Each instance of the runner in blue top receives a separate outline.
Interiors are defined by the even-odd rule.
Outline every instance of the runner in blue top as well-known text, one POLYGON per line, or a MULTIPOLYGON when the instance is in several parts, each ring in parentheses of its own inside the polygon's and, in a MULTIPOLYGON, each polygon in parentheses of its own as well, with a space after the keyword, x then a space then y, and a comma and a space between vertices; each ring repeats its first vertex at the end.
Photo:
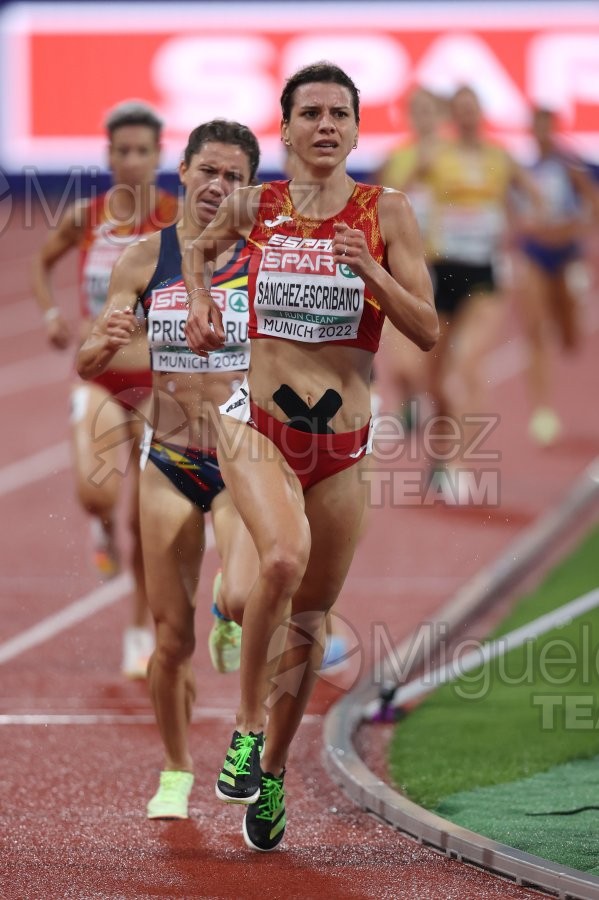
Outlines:
POLYGON ((529 349, 528 374, 533 412, 529 423, 529 434, 540 445, 551 445, 561 433, 561 422, 550 401, 550 361, 552 332, 556 332, 565 351, 576 351, 581 337, 579 300, 572 291, 568 277, 568 265, 582 256, 581 237, 586 226, 599 211, 598 192, 584 166, 574 155, 560 146, 555 134, 555 115, 548 109, 539 108, 533 111, 532 132, 536 142, 538 155, 530 170, 543 195, 547 212, 542 231, 520 240, 517 261, 519 272, 517 292, 529 349))
POLYGON ((258 575, 255 548, 224 486, 215 456, 217 409, 240 384, 249 363, 247 283, 249 262, 243 241, 230 246, 214 261, 213 294, 222 312, 226 334, 223 348, 209 356, 190 352, 183 333, 187 316, 186 293, 181 273, 181 251, 212 220, 222 200, 237 187, 250 185, 258 166, 259 150, 254 134, 239 123, 217 120, 201 125, 192 132, 178 173, 185 188, 184 214, 176 226, 142 240, 126 250, 114 269, 106 311, 98 320, 78 356, 78 369, 83 378, 91 378, 108 365, 115 352, 132 338, 135 305, 141 300, 146 317, 153 375, 153 430, 148 430, 144 443, 140 492, 142 535, 149 603, 156 627, 156 648, 148 668, 149 687, 166 756, 158 791, 148 805, 148 818, 187 818, 193 766, 188 744, 188 729, 196 690, 191 662, 194 645, 195 596, 204 546, 204 514, 210 510, 223 569, 214 591, 217 620, 211 636, 211 656, 216 669, 227 672, 239 666, 241 616, 246 592, 258 575))

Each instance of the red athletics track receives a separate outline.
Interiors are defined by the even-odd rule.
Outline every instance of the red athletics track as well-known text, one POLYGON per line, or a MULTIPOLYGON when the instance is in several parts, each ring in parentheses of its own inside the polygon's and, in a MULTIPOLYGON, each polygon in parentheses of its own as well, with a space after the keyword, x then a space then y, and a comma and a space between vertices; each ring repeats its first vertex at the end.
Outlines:
MULTIPOLYGON (((102 594, 90 565, 87 522, 75 503, 68 462, 66 418, 70 356, 56 354, 47 347, 28 288, 28 261, 42 231, 24 228, 20 212, 0 238, 2 281, 0 287, 0 412, 3 428, 0 468, 0 512, 2 523, 0 622, 0 785, 0 897, 23 900, 150 897, 195 898, 440 898, 518 898, 539 895, 428 850, 359 811, 333 784, 321 764, 321 715, 337 694, 371 663, 370 623, 388 621, 390 639, 398 641, 442 604, 482 565, 493 559, 529 521, 553 505, 599 449, 596 414, 590 409, 599 390, 599 333, 593 332, 577 362, 559 364, 558 404, 568 428, 568 437, 551 451, 541 452, 530 446, 524 432, 526 398, 521 377, 505 378, 508 365, 518 370, 518 348, 495 360, 492 410, 501 416, 500 426, 486 446, 501 452, 502 506, 498 509, 374 508, 338 609, 356 635, 356 651, 347 670, 321 683, 291 754, 288 779, 289 827, 282 850, 264 856, 247 851, 240 836, 241 811, 219 803, 213 796, 213 782, 231 733, 237 689, 236 676, 220 677, 211 671, 205 647, 208 628, 209 587, 218 562, 209 549, 200 589, 196 662, 199 691, 191 748, 198 768, 189 822, 147 822, 143 809, 155 786, 162 756, 144 683, 124 683, 119 673, 121 631, 126 620, 125 577, 112 582, 102 594)), ((75 319, 75 259, 58 271, 62 302, 75 319)), ((390 465, 403 468, 401 457, 390 465)))

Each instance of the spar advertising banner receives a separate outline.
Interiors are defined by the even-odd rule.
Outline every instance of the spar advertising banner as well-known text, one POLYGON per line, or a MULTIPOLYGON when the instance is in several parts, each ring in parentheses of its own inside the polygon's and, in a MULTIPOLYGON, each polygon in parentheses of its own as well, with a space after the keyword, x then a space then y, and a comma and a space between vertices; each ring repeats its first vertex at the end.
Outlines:
POLYGON ((325 57, 349 71, 361 90, 362 116, 360 147, 351 157, 352 166, 365 172, 373 168, 406 133, 405 96, 412 86, 419 83, 448 96, 458 85, 469 84, 480 94, 488 129, 522 159, 530 146, 527 130, 531 102, 547 105, 559 113, 562 132, 571 146, 589 160, 599 162, 599 3, 373 3, 176 3, 146 4, 104 2, 68 4, 8 4, 0 13, 0 168, 13 173, 30 166, 46 172, 63 172, 73 165, 102 166, 106 147, 101 124, 106 110, 126 98, 141 98, 153 103, 166 122, 164 167, 176 167, 189 130, 201 122, 216 116, 241 120, 257 132, 263 151, 263 171, 279 169, 282 163, 278 100, 285 77, 302 65, 325 57))

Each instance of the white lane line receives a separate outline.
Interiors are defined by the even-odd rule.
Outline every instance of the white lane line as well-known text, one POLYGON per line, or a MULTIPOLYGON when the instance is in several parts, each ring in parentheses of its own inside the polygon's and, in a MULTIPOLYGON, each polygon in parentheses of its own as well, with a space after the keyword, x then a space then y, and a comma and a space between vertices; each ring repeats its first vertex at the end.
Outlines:
POLYGON ((349 592, 366 592, 392 594, 396 595, 404 591, 446 591, 454 588, 463 582, 463 576, 453 575, 442 575, 436 576, 418 575, 408 576, 402 575, 397 577, 387 576, 374 576, 370 577, 358 576, 348 578, 345 590, 349 592))
MULTIPOLYGON (((441 685, 455 680, 464 674, 500 655, 507 653, 529 641, 559 626, 567 624, 584 613, 599 606, 599 588, 576 599, 487 644, 482 645, 398 689, 393 700, 393 707, 399 707, 435 689, 441 685)), ((376 701, 380 708, 380 699, 376 701)))
MULTIPOLYGON (((96 713, 60 714, 4 714, 0 715, 0 726, 12 725, 29 726, 73 725, 155 725, 155 718, 153 714, 112 714, 96 713)), ((236 710, 230 709, 222 709, 200 708, 193 711, 192 722, 223 720, 234 720, 236 710)), ((313 724, 322 721, 322 715, 306 714, 301 721, 305 724, 313 724)))
POLYGON ((69 379, 73 374, 73 365, 71 352, 64 355, 56 351, 23 360, 0 367, 0 397, 12 396, 18 393, 31 390, 37 391, 43 387, 69 379))
MULTIPOLYGON (((85 620, 104 608, 113 604, 133 590, 134 586, 130 573, 124 573, 115 578, 54 614, 46 618, 0 645, 0 665, 59 634, 76 624, 85 620)), ((212 523, 207 521, 205 530, 206 546, 207 552, 215 548, 215 539, 212 523)))
POLYGON ((4 496, 14 491, 67 469, 71 463, 70 445, 67 440, 46 448, 38 452, 0 469, 0 496, 4 496))
POLYGON ((3 306, 0 310, 0 337, 4 340, 35 330, 42 332, 44 325, 42 315, 35 306, 35 301, 30 297, 24 297, 20 300, 3 306))
POLYGON ((133 582, 130 573, 123 573, 115 578, 54 614, 43 619, 30 628, 0 644, 0 665, 46 641, 76 624, 88 618, 98 611, 113 604, 133 589, 133 582))
MULTIPOLYGON (((46 331, 43 318, 32 295, 24 295, 20 299, 4 304, 0 308, 0 340, 6 340, 34 330, 44 335, 46 331)), ((68 323, 73 316, 71 304, 63 303, 61 311, 64 318, 68 323)), ((76 293, 77 289, 76 281, 61 286, 60 291, 61 295, 70 292, 76 293)), ((20 290, 10 291, 12 296, 19 296, 20 290)), ((74 333, 77 328, 73 327, 74 333)), ((11 260, 11 265, 15 264, 11 260)))

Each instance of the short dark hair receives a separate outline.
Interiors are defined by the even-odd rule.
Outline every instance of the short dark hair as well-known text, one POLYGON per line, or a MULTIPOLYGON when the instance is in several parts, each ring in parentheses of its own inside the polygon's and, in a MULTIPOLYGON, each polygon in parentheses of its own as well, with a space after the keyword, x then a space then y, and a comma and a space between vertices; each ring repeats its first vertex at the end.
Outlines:
POLYGON ((319 82, 337 84, 347 88, 351 95, 354 114, 357 124, 360 120, 360 109, 359 91, 352 79, 340 68, 336 65, 327 61, 322 61, 306 66, 299 70, 287 80, 280 98, 283 122, 288 122, 291 115, 295 90, 301 85, 319 82))
POLYGON ((453 94, 450 98, 450 102, 452 102, 461 96, 468 96, 475 100, 475 101, 480 107, 480 99, 475 89, 471 86, 467 84, 460 84, 455 90, 453 94))
POLYGON ((556 110, 545 106, 533 106, 531 110, 533 119, 537 119, 542 118, 547 119, 551 121, 556 119, 556 110))
POLYGON ((198 126, 190 133, 183 157, 185 164, 189 165, 192 157, 201 150, 204 144, 211 142, 216 142, 238 146, 244 151, 247 156, 250 166, 250 182, 254 180, 260 160, 260 149, 256 136, 248 127, 237 122, 223 119, 215 119, 198 126))
POLYGON ((163 121, 157 113, 149 104, 139 100, 127 100, 112 108, 107 114, 104 121, 104 125, 110 139, 112 139, 114 132, 118 129, 125 126, 145 126, 153 130, 158 144, 160 140, 163 126, 163 121))

